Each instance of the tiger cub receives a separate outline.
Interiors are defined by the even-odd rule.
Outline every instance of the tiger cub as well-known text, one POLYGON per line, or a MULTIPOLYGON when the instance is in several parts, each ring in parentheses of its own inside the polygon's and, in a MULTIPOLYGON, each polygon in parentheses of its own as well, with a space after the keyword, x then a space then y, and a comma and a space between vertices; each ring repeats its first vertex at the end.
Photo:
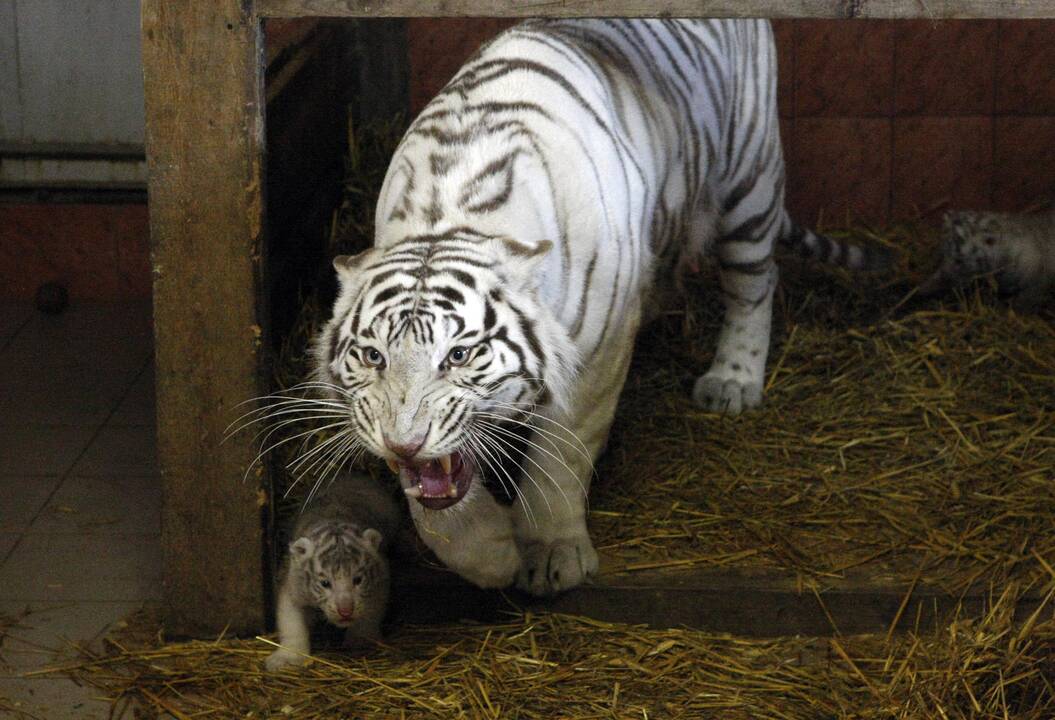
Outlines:
POLYGON ((266 659, 266 668, 273 671, 286 666, 304 664, 310 651, 310 617, 320 613, 329 623, 345 630, 346 645, 358 638, 377 639, 381 634, 381 626, 388 604, 390 576, 386 551, 399 526, 400 511, 392 496, 363 474, 350 474, 336 479, 325 493, 306 506, 298 518, 280 575, 280 585, 277 600, 276 621, 281 647, 266 659))
POLYGON ((931 295, 992 272, 1002 292, 1014 296, 1013 304, 1021 310, 1033 310, 1044 301, 1055 283, 1055 209, 1044 212, 1015 214, 1007 213, 960 211, 946 213, 943 219, 941 264, 935 273, 920 286, 920 295, 931 295))

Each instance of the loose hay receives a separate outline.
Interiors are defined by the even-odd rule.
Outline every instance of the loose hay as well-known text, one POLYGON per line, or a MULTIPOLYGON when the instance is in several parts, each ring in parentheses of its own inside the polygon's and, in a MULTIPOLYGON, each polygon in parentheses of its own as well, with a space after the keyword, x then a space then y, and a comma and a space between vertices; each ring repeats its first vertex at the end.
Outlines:
MULTIPOLYGON (((757 563, 813 575, 830 575, 867 566, 871 575, 909 581, 922 566, 924 579, 958 591, 971 584, 1036 578, 1037 564, 1026 562, 1032 552, 1055 559, 1055 415, 1055 335, 1049 318, 1021 317, 974 296, 944 305, 929 305, 894 317, 857 320, 876 311, 847 301, 827 311, 823 303, 839 299, 834 291, 824 300, 798 300, 803 289, 793 284, 784 292, 786 304, 770 367, 765 409, 730 420, 700 411, 688 399, 688 381, 706 365, 710 331, 688 311, 640 337, 638 353, 591 500, 593 533, 600 547, 629 567, 666 562, 679 566, 757 563), (834 329, 829 313, 849 312, 834 329)), ((894 306, 898 296, 887 294, 886 303, 894 306)))
POLYGON ((686 630, 654 630, 556 614, 517 614, 503 624, 406 627, 364 655, 322 654, 303 669, 270 675, 262 672, 262 662, 274 647, 266 638, 165 644, 153 619, 141 616, 138 632, 125 632, 109 641, 109 652, 54 670, 97 687, 120 708, 130 704, 147 710, 150 717, 262 718, 287 716, 303 720, 339 718, 681 718, 812 720, 835 718, 1026 718, 1039 720, 1055 716, 1055 621, 1050 604, 1021 626, 1013 622, 1017 585, 993 595, 988 611, 978 618, 955 617, 941 629, 886 635, 758 640, 686 630))

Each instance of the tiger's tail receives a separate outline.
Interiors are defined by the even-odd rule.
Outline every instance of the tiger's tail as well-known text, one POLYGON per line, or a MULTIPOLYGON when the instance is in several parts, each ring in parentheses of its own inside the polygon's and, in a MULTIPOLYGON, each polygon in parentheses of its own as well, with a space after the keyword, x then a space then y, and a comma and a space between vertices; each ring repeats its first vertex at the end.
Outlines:
POLYGON ((890 249, 876 244, 861 245, 832 238, 799 226, 785 214, 784 220, 779 238, 780 242, 803 257, 813 259, 823 263, 857 271, 880 271, 890 269, 893 265, 894 255, 890 249))

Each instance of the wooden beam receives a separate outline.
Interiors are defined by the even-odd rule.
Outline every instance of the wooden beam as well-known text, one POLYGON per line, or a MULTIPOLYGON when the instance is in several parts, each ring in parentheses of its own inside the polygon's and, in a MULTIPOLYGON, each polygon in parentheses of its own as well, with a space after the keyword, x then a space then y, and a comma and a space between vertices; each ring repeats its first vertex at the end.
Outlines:
POLYGON ((704 17, 836 18, 912 18, 935 19, 996 18, 1055 18, 1055 0, 503 0, 256 0, 257 11, 263 16, 278 17, 318 16, 339 17, 704 17))
POLYGON ((262 156, 264 151, 262 29, 250 3, 239 0, 143 0, 142 27, 156 346, 159 451, 163 488, 163 544, 165 625, 175 635, 212 636, 225 629, 238 635, 265 629, 266 476, 259 473, 242 480, 254 457, 250 433, 223 442, 226 427, 237 416, 239 402, 265 393, 266 302, 261 289, 264 259, 262 156))
MULTIPOLYGON (((809 636, 886 632, 897 619, 899 629, 911 628, 917 621, 926 628, 944 620, 959 607, 969 615, 984 612, 989 595, 986 587, 955 596, 935 586, 903 584, 879 580, 867 574, 817 582, 814 589, 791 573, 772 569, 702 569, 603 574, 583 586, 551 600, 536 600, 516 591, 484 591, 469 585, 450 572, 416 566, 396 559, 394 566, 393 612, 400 622, 420 624, 462 620, 497 622, 512 609, 545 610, 586 616, 607 622, 647 625, 656 628, 687 627, 754 637, 809 636)), ((1021 599, 1015 615, 1024 619, 1039 606, 1043 598, 1038 593, 1021 599)))

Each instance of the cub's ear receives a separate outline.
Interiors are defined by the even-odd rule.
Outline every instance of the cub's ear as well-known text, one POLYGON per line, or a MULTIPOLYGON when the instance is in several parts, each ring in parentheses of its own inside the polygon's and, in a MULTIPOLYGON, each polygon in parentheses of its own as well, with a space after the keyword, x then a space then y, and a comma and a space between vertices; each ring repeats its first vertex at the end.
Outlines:
POLYGON ((299 565, 311 558, 314 553, 314 543, 308 537, 302 537, 290 544, 289 549, 290 555, 293 561, 299 565))
POLYGON ((367 528, 362 534, 363 539, 374 551, 378 551, 383 540, 382 534, 374 528, 367 528))
POLYGON ((502 258, 512 277, 524 286, 536 286, 539 280, 534 274, 541 263, 553 248, 555 244, 548 240, 541 240, 534 244, 527 244, 508 237, 500 237, 498 241, 502 258))
POLYGON ((336 256, 333 261, 334 268, 342 279, 352 275, 358 271, 373 251, 373 247, 354 255, 344 255, 336 256))

